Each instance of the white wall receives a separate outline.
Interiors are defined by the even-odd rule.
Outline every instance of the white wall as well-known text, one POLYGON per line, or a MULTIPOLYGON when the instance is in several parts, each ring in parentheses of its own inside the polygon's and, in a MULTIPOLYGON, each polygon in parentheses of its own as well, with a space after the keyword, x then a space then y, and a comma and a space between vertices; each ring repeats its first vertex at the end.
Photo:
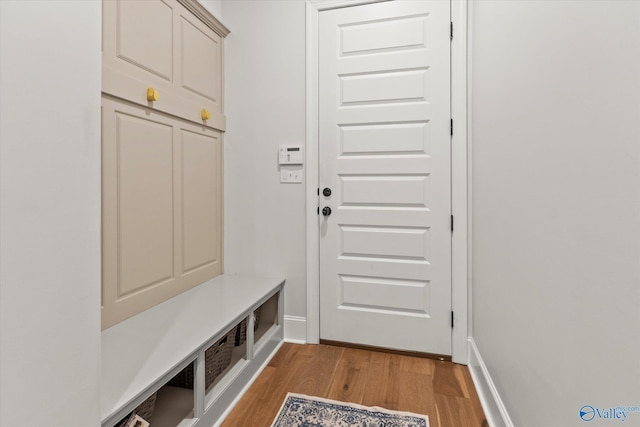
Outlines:
POLYGON ((277 161, 278 144, 305 144, 305 3, 301 1, 246 1, 234 0, 223 2, 224 22, 232 32, 225 41, 225 109, 227 117, 227 131, 225 135, 225 274, 242 274, 281 275, 287 278, 285 296, 285 315, 305 317, 305 201, 304 184, 281 184, 277 161))
POLYGON ((83 427, 99 425, 100 287, 100 2, 44 1, 40 2, 0 1, 0 412, 0 425, 10 427, 83 427))
POLYGON ((223 16, 222 15, 222 0, 199 0, 199 4, 200 3, 212 14, 219 20, 222 21, 223 16))
MULTIPOLYGON (((640 175, 640 2, 624 1, 511 1, 480 1, 473 4, 472 22, 473 202, 473 336, 514 424, 527 427, 584 426, 578 412, 583 404, 601 408, 620 405, 640 405, 640 175)), ((640 425, 640 413, 630 415, 625 425, 640 425)), ((594 425, 619 425, 598 419, 594 425)))

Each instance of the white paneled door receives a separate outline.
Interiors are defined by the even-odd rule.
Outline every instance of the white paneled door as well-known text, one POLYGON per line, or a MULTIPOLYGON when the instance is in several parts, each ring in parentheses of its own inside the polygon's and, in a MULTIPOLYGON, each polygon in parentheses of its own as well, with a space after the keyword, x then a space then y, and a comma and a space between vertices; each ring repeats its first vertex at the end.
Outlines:
POLYGON ((320 261, 320 334, 322 339, 389 348, 446 355, 451 355, 451 216, 450 152, 450 5, 448 1, 392 1, 320 12, 319 29, 320 228, 321 236, 320 261))

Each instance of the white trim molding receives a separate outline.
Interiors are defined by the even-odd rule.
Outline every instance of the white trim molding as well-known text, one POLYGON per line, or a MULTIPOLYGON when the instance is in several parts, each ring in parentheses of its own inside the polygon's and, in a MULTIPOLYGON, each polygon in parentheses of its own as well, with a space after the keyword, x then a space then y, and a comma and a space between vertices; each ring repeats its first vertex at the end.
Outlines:
POLYGON ((367 4, 389 1, 390 0, 308 0, 309 5, 310 4, 318 11, 328 10, 367 4))
POLYGON ((304 344, 307 342, 306 337, 307 327, 306 322, 307 324, 306 318, 302 317, 294 316, 290 316, 284 315, 284 341, 289 343, 304 344))
POLYGON ((469 356, 469 370, 487 420, 491 427, 513 427, 514 425, 511 420, 504 404, 500 396, 485 364, 473 339, 474 338, 468 338, 469 356))
POLYGON ((468 196, 469 164, 467 137, 467 67, 468 13, 467 0, 451 0, 451 20, 453 27, 453 36, 451 46, 451 111, 453 122, 453 129, 451 153, 451 203, 454 220, 454 230, 452 236, 452 310, 454 314, 454 326, 452 334, 452 360, 457 363, 468 364, 467 339, 470 334, 471 304, 468 297, 469 293, 468 267, 470 259, 468 249, 470 241, 470 234, 468 234, 469 210, 468 196))
POLYGON ((305 153, 306 157, 306 262, 306 291, 307 303, 306 307, 307 323, 307 330, 306 339, 309 344, 319 344, 319 303, 320 299, 319 282, 319 245, 320 241, 318 216, 317 211, 319 201, 317 192, 319 188, 319 158, 318 151, 319 145, 318 102, 319 96, 318 89, 318 21, 319 15, 318 2, 307 0, 306 5, 306 135, 305 153))
POLYGON ((196 0, 178 0, 183 6, 202 21, 206 25, 220 36, 225 37, 231 32, 225 25, 200 3, 196 0))
MULTIPOLYGON (((467 0, 451 0, 451 19, 454 26, 454 35, 451 58, 452 62, 452 116, 454 120, 454 130, 452 156, 452 212, 455 217, 455 228, 452 244, 452 308, 454 312, 454 326, 452 334, 452 360, 457 363, 468 364, 467 338, 469 334, 470 311, 468 282, 467 185, 467 65, 467 0)), ((306 0, 306 7, 306 206, 306 239, 307 243, 306 260, 306 285, 307 297, 306 342, 314 344, 319 342, 320 335, 319 248, 320 241, 317 210, 318 204, 318 178, 319 164, 318 83, 319 79, 318 42, 319 15, 321 11, 332 9, 379 2, 384 0, 306 0)))

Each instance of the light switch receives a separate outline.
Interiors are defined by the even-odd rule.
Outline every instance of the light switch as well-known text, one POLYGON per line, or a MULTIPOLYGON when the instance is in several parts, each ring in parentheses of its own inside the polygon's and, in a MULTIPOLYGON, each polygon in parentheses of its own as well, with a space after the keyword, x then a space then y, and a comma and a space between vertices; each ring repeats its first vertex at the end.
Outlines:
POLYGON ((282 168, 280 172, 281 173, 280 182, 283 183, 302 183, 302 169, 288 169, 282 168))

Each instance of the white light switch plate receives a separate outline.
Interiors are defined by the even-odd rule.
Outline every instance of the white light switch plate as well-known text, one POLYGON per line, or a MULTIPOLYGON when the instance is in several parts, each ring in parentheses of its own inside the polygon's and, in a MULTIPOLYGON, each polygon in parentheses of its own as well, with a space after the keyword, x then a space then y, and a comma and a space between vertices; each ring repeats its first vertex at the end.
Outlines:
POLYGON ((302 170, 298 170, 286 169, 282 168, 280 172, 281 172, 280 183, 302 183, 302 170))

